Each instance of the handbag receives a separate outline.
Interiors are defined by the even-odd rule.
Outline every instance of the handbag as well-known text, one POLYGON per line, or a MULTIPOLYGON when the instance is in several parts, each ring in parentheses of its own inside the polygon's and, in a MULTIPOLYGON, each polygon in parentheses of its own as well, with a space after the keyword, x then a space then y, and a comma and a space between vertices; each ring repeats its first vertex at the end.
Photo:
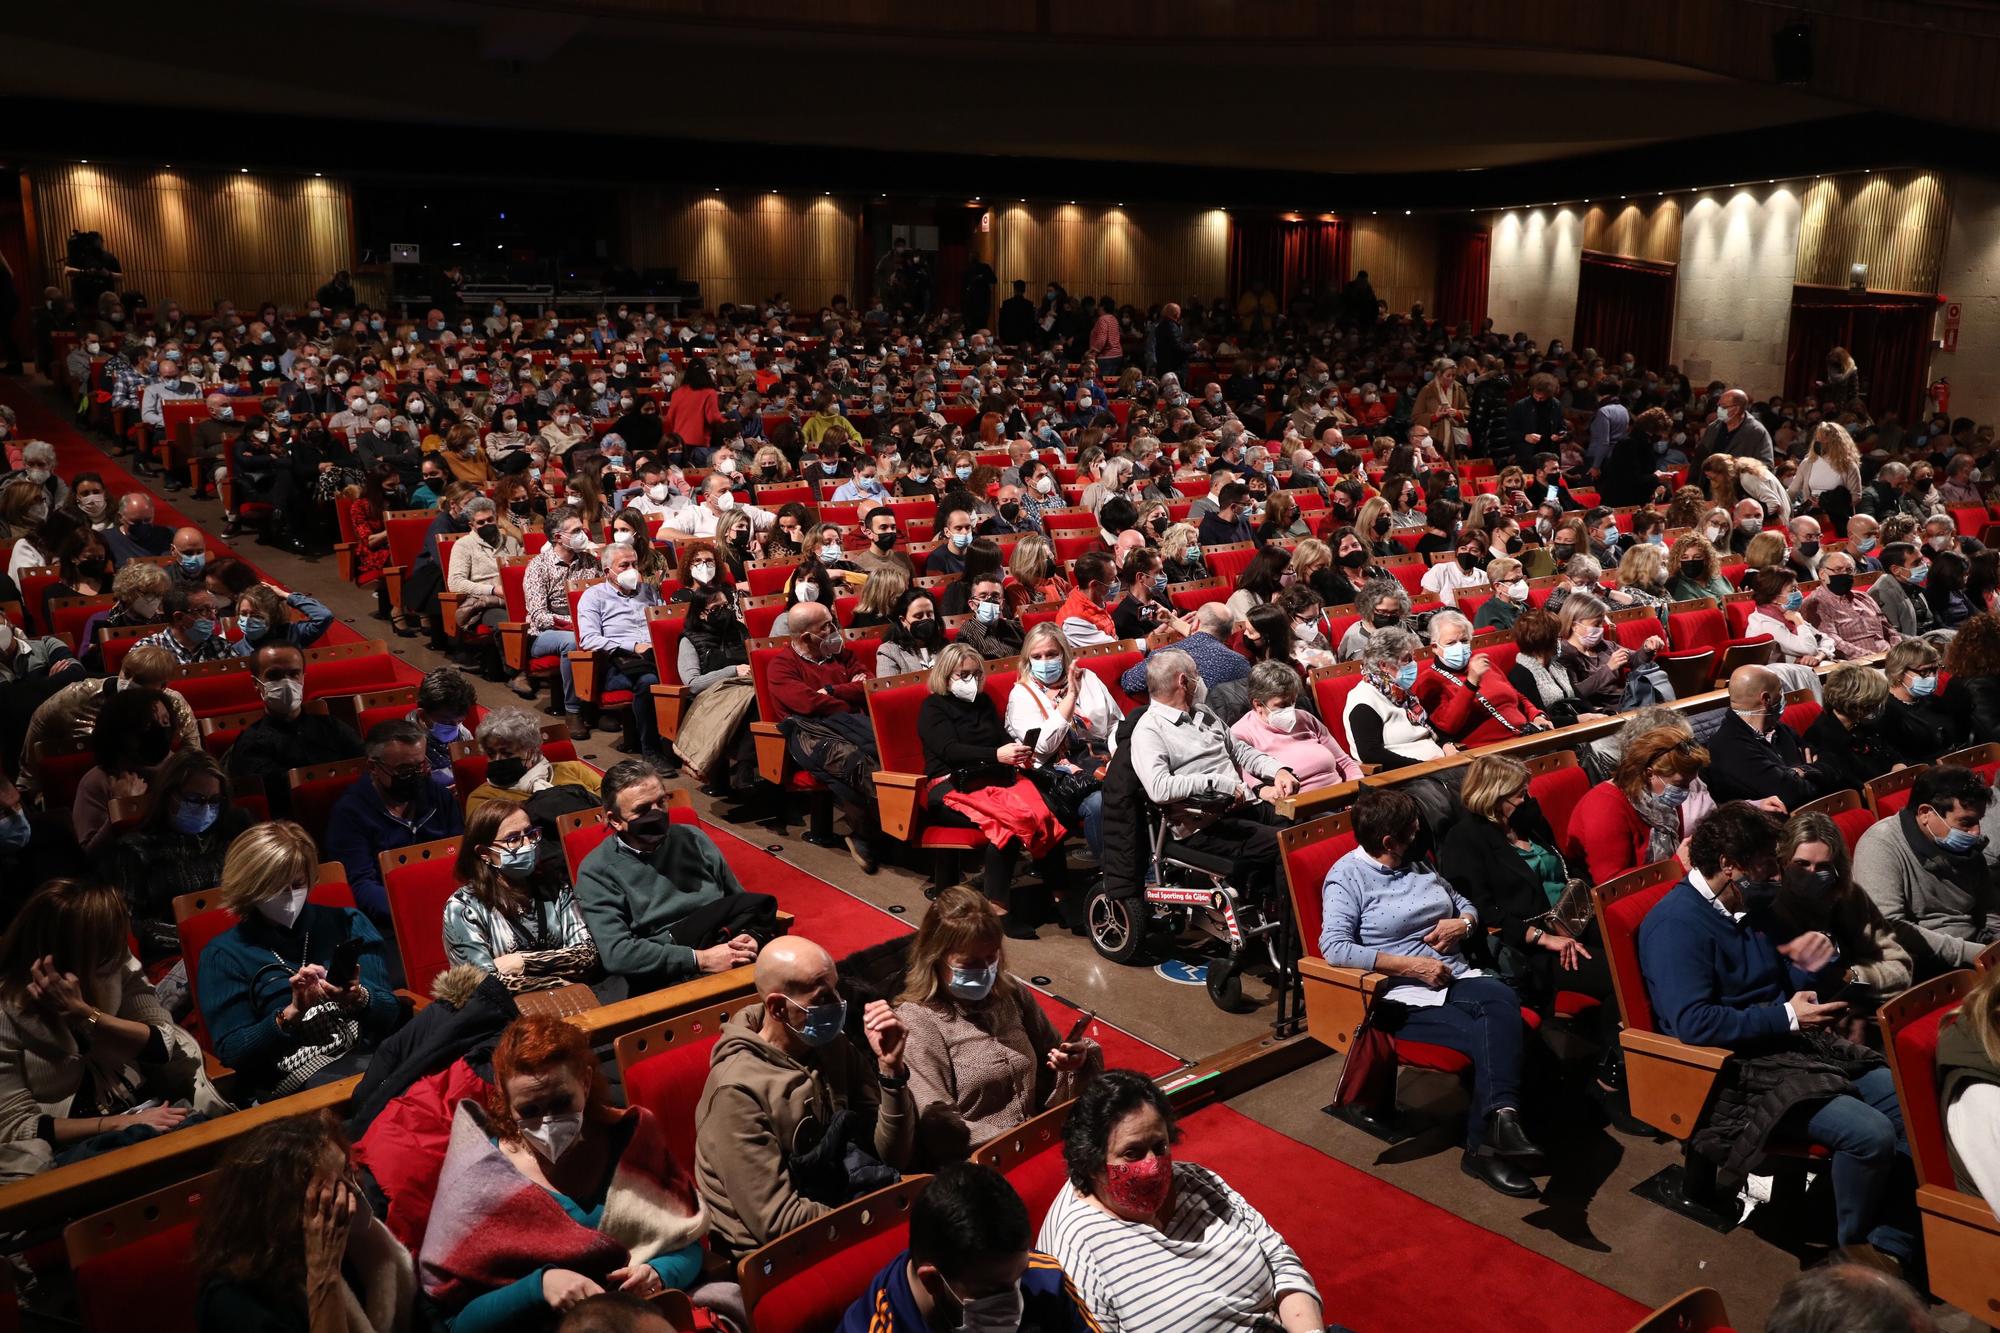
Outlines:
POLYGON ((1040 791, 1051 812, 1066 825, 1074 826, 1080 820, 1080 806, 1092 794, 1100 790, 1102 782, 1092 771, 1038 767, 1029 771, 1029 777, 1040 791))
POLYGON ((1583 938, 1593 920, 1592 886, 1587 879, 1571 878, 1566 881, 1564 892, 1550 911, 1534 919, 1531 923, 1548 932, 1572 938, 1583 938))
POLYGON ((1360 1105, 1379 1105, 1391 1096, 1398 1065, 1393 1039, 1376 1022, 1376 1004, 1371 1004, 1358 1025, 1344 1059, 1334 1092, 1333 1105, 1341 1107, 1360 1105))

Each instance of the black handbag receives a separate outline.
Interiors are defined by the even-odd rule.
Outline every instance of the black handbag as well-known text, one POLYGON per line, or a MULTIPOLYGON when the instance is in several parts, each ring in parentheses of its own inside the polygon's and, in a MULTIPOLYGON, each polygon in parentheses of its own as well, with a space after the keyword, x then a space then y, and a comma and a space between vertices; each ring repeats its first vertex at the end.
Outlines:
POLYGON ((1080 821, 1080 806, 1091 794, 1100 790, 1102 781, 1087 771, 1049 768, 1030 769, 1030 776, 1050 810, 1064 825, 1074 825, 1080 821))

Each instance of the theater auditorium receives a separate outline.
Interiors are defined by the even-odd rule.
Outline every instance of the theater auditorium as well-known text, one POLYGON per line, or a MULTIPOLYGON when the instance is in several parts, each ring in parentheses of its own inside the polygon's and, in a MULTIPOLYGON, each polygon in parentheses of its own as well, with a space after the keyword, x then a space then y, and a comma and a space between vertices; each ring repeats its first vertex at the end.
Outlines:
POLYGON ((2000 1323, 2000 12, 1960 0, 1693 0, 1631 13, 1570 0, 1433 5, 726 0, 221 0, 191 15, 122 3, 0 13, 0 22, 0 1233, 0 1333, 1049 1333, 1306 1331, 1957 1333, 2000 1323))

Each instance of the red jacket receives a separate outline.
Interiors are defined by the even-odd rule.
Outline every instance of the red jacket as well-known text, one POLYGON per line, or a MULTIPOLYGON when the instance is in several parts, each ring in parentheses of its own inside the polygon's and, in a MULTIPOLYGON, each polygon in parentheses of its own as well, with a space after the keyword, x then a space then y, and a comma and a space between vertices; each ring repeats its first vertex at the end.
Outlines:
POLYGON ((681 386, 669 397, 660 423, 664 433, 675 435, 690 449, 709 447, 710 426, 721 420, 718 391, 714 389, 695 389, 681 386))
POLYGON ((1482 678, 1477 692, 1514 730, 1499 723, 1474 697, 1474 690, 1444 677, 1432 662, 1425 662, 1414 689, 1438 732, 1462 748, 1484 745, 1513 737, 1542 714, 1511 685, 1504 672, 1491 666, 1482 678))
POLYGON ((825 662, 810 662, 795 651, 789 650, 772 659, 766 681, 779 715, 770 721, 776 722, 790 716, 819 716, 861 710, 865 705, 864 685, 852 677, 867 674, 850 651, 844 648, 837 656, 825 662))
POLYGON ((438 1073, 418 1080, 383 1108, 353 1150, 356 1162, 367 1167, 390 1201, 384 1225, 414 1254, 421 1249, 458 1103, 468 1097, 484 1101, 490 1086, 460 1058, 438 1073))
POLYGON ((1649 863, 1650 830, 1622 789, 1609 780, 1592 787, 1579 801, 1569 818, 1563 853, 1573 873, 1583 869, 1593 884, 1601 884, 1614 877, 1649 863))

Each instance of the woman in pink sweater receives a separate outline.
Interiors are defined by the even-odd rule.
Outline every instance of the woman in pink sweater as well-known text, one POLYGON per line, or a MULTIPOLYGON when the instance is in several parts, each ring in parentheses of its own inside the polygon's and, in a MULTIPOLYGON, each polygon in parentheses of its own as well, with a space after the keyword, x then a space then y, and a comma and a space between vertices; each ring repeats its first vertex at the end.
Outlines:
MULTIPOLYGON (((1300 678, 1287 662, 1272 660, 1258 663, 1252 670, 1248 682, 1249 710, 1232 726, 1232 735, 1253 748, 1272 757, 1297 777, 1301 790, 1315 790, 1362 777, 1362 767, 1339 744, 1318 717, 1296 708, 1300 678)), ((1244 782, 1254 785, 1247 774, 1244 782)))

